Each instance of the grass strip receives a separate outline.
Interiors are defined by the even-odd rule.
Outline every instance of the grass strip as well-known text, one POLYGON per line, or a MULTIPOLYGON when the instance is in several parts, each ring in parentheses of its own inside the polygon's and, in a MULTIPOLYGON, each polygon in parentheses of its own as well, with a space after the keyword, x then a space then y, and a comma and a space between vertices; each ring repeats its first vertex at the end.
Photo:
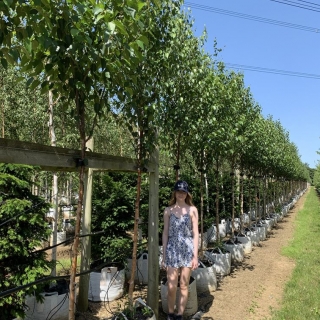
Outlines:
POLYGON ((302 320, 306 319, 311 320, 316 319, 320 319, 320 230, 320 200, 314 188, 311 188, 307 195, 303 208, 298 213, 295 222, 295 226, 294 237, 288 246, 284 247, 282 251, 285 256, 295 260, 296 265, 291 278, 286 285, 283 299, 280 310, 274 312, 271 320, 302 320))
POLYGON ((65 275, 70 273, 71 265, 72 263, 70 258, 61 258, 56 261, 56 271, 57 275, 65 275))

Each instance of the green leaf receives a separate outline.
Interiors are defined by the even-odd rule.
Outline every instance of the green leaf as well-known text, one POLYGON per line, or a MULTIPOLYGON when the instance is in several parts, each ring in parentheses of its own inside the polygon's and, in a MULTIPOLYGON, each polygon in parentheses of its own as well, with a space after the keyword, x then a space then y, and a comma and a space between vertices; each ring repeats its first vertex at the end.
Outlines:
POLYGON ((45 94, 49 91, 48 84, 46 81, 45 82, 41 84, 41 91, 40 89, 41 94, 45 94))
POLYGON ((108 29, 112 32, 114 32, 116 25, 116 23, 114 22, 110 22, 106 25, 108 25, 108 29))
POLYGON ((15 64, 15 61, 12 57, 8 52, 4 52, 5 57, 7 61, 8 62, 13 65, 15 64))
POLYGON ((28 25, 26 28, 26 30, 28 37, 31 37, 33 33, 33 31, 32 27, 28 25))
POLYGON ((25 47, 28 53, 30 54, 32 53, 32 49, 33 49, 31 41, 28 39, 26 39, 25 42, 25 47))
MULTIPOLYGON (((32 47, 32 51, 33 49, 35 51, 38 47, 39 44, 38 41, 34 40, 32 40, 32 45, 31 43, 32 47)), ((31 52, 31 48, 30 51, 28 52, 31 52)))
POLYGON ((97 15, 103 12, 104 12, 104 8, 101 6, 96 6, 93 11, 94 15, 97 15))
POLYGON ((92 45, 93 41, 92 40, 89 36, 85 36, 85 38, 88 44, 91 45, 92 45))
POLYGON ((95 23, 99 22, 101 19, 105 18, 105 14, 103 13, 102 13, 98 15, 97 16, 95 19, 95 23))
POLYGON ((71 35, 73 36, 77 36, 79 34, 79 30, 75 28, 72 28, 70 31, 71 35))
POLYGON ((30 89, 33 90, 40 85, 40 82, 37 78, 35 81, 34 80, 30 86, 30 89))
POLYGON ((139 40, 144 41, 142 42, 146 45, 149 45, 149 41, 147 37, 144 35, 143 35, 139 37, 139 40))
POLYGON ((48 72, 53 68, 53 64, 49 63, 45 65, 45 69, 47 73, 48 72))
POLYGON ((139 1, 137 5, 138 8, 138 12, 142 10, 141 9, 145 6, 145 2, 139 1))
POLYGON ((35 69, 35 73, 38 74, 40 74, 44 69, 44 67, 41 59, 35 69))
POLYGON ((13 2, 13 0, 3 0, 5 4, 9 7, 11 7, 11 6, 13 2))
POLYGON ((1 63, 4 68, 7 69, 8 65, 7 60, 3 58, 1 58, 1 63))
POLYGON ((81 4, 78 3, 76 6, 82 16, 85 12, 85 6, 81 4))
POLYGON ((123 35, 128 36, 128 34, 125 27, 124 26, 120 21, 116 20, 113 22, 121 32, 123 35))
POLYGON ((144 49, 144 43, 142 41, 138 40, 136 41, 138 45, 141 49, 144 49))
POLYGON ((29 86, 30 86, 30 85, 34 80, 33 76, 32 78, 31 76, 27 81, 26 85, 29 86))

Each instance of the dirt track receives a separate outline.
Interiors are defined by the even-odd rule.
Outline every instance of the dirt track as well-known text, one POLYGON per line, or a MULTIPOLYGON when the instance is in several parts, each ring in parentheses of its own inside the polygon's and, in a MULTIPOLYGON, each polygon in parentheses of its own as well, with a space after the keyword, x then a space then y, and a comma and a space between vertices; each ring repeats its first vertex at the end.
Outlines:
POLYGON ((268 319, 271 315, 272 310, 279 308, 279 304, 282 298, 284 287, 286 282, 290 277, 295 265, 293 261, 281 254, 282 247, 286 246, 293 237, 294 229, 294 223, 297 212, 303 207, 306 195, 304 194, 285 218, 273 229, 266 240, 261 242, 259 247, 255 247, 251 254, 247 255, 241 266, 233 270, 232 274, 224 278, 220 284, 217 291, 207 301, 203 300, 203 306, 207 311, 202 315, 201 319, 214 320, 227 320, 232 319, 257 320, 268 319))

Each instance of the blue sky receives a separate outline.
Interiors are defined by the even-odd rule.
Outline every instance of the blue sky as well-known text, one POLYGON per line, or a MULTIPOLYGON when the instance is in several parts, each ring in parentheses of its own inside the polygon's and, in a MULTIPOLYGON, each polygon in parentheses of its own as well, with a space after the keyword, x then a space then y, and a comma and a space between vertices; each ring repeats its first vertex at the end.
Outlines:
POLYGON ((208 40, 205 47, 207 52, 213 52, 213 40, 217 40, 218 46, 223 51, 218 55, 218 60, 228 63, 271 69, 290 71, 295 73, 314 74, 319 76, 317 79, 244 70, 233 68, 243 73, 246 86, 250 88, 255 101, 260 105, 264 116, 272 115, 274 120, 279 120, 284 128, 289 132, 290 139, 298 148, 301 161, 315 168, 320 158, 317 152, 320 148, 320 16, 320 0, 303 1, 299 0, 293 1, 302 5, 318 4, 317 12, 283 4, 269 0, 191 0, 185 2, 185 7, 189 7, 195 20, 194 26, 196 35, 200 35, 205 26, 208 33, 208 40), (279 26, 212 12, 196 9, 196 4, 216 9, 228 10, 236 13, 269 19, 315 29, 319 28, 319 32, 314 32, 279 26))

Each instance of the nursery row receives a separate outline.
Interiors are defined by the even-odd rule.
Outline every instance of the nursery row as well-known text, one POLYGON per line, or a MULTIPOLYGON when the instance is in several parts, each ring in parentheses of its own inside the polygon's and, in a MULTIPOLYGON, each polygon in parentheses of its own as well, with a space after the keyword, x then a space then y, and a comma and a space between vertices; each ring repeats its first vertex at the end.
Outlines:
MULTIPOLYGON (((184 315, 187 317, 192 316, 198 312, 198 294, 207 292, 211 293, 217 290, 219 279, 230 274, 233 266, 241 263, 246 255, 251 253, 253 246, 259 246, 259 243, 267 238, 272 229, 287 215, 307 189, 304 189, 291 198, 289 202, 283 203, 282 209, 277 212, 269 212, 266 217, 261 218, 253 212, 244 214, 241 220, 243 221, 243 226, 241 229, 240 218, 233 222, 234 226, 234 230, 232 233, 232 221, 228 220, 222 219, 218 229, 222 240, 217 247, 216 236, 217 229, 214 225, 203 235, 204 249, 202 257, 200 257, 198 269, 192 271, 189 287, 189 299, 184 315)), ((126 266, 114 265, 103 268, 100 272, 91 272, 88 293, 89 300, 97 302, 100 301, 113 301, 122 297, 125 292, 125 281, 129 279, 132 265, 131 259, 127 259, 126 266)), ((59 312, 50 319, 56 320, 67 319, 68 302, 66 296, 61 296, 55 291, 54 293, 46 293, 46 299, 44 304, 36 304, 35 300, 26 300, 31 304, 27 315, 36 320, 44 319, 49 313, 53 314, 58 305, 59 312), (65 318, 60 314, 65 312, 65 318)), ((144 285, 148 283, 148 252, 142 252, 138 257, 136 267, 135 282, 144 285)), ((167 299, 166 301, 167 288, 166 277, 160 278, 160 292, 162 308, 163 312, 167 313, 167 299)), ((137 308, 145 308, 144 312, 150 311, 150 317, 145 319, 155 319, 153 314, 140 298, 136 303, 137 308)), ((113 319, 127 319, 125 311, 119 313, 119 310, 113 310, 115 314, 113 319)), ((159 250, 159 267, 161 264, 162 248, 160 245, 159 250)), ((177 300, 179 296, 179 287, 178 291, 177 300)))

